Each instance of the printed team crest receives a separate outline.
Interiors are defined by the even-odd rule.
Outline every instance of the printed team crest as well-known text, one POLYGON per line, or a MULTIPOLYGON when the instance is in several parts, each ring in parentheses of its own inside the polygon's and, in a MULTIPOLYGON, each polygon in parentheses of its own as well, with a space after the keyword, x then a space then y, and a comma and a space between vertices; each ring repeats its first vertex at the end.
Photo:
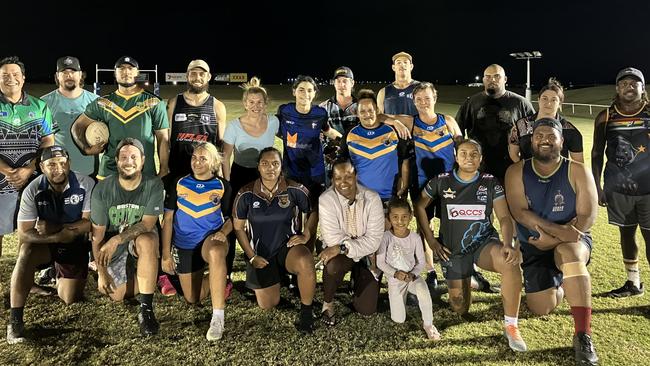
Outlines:
POLYGON ((288 132, 287 133, 287 146, 292 148, 296 148, 297 146, 297 141, 298 133, 292 134, 288 132))
POLYGON ((252 208, 253 207, 255 209, 259 208, 260 206, 260 202, 258 201, 254 201, 253 204, 252 208))
POLYGON ((278 198, 278 203, 279 207, 284 208, 288 208, 290 204, 290 202, 288 194, 286 195, 279 195, 278 198))
POLYGON ((29 112, 28 115, 29 118, 35 118, 35 113, 33 112, 29 112))
POLYGON ((201 114, 200 117, 200 121, 205 124, 208 124, 210 121, 210 115, 208 114, 201 114))
POLYGON ((449 188, 443 191, 443 198, 450 199, 454 199, 456 196, 456 191, 454 191, 450 188, 449 188))
POLYGON ((220 203, 220 197, 219 195, 215 193, 210 195, 209 198, 212 203, 216 205, 220 203))
POLYGON ((70 199, 70 203, 73 205, 75 205, 79 203, 81 199, 81 196, 76 194, 72 194, 74 195, 71 195, 69 199, 70 199))
POLYGON ((552 210, 552 212, 560 212, 564 211, 564 197, 559 189, 557 191, 554 197, 554 206, 552 210))
POLYGON ((383 142, 384 145, 386 146, 390 146, 392 142, 389 137, 386 137, 383 142))

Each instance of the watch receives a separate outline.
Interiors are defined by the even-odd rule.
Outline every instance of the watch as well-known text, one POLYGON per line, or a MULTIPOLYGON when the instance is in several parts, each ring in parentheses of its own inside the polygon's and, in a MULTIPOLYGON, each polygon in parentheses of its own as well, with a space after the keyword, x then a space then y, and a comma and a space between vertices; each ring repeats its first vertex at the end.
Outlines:
POLYGON ((339 244, 340 252, 340 254, 345 255, 347 254, 347 247, 345 241, 344 241, 339 244))

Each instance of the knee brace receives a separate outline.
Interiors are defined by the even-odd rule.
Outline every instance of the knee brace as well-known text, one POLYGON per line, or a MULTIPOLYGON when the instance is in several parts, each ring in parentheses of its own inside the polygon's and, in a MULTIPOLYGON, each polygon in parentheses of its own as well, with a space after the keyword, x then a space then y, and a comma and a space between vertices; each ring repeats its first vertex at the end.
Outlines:
POLYGON ((584 276, 589 276, 589 271, 588 273, 587 267, 585 263, 580 261, 575 262, 562 263, 560 270, 562 271, 564 279, 573 277, 584 276))

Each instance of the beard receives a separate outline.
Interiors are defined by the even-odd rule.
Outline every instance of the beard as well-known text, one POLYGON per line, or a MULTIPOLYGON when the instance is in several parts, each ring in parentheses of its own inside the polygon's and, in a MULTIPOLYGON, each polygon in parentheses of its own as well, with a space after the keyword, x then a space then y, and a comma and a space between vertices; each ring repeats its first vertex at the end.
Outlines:
POLYGON ((537 149, 533 149, 533 157, 537 160, 543 163, 547 163, 556 160, 560 156, 560 152, 559 149, 549 150, 551 151, 545 152, 541 152, 537 149))
POLYGON ((118 173, 120 178, 126 180, 133 180, 137 178, 140 172, 138 171, 133 172, 135 173, 129 174, 124 171, 124 170, 118 168, 118 173))
POLYGON ((123 82, 118 82, 117 84, 122 87, 124 88, 128 88, 133 87, 137 83, 134 81, 129 83, 123 82))
POLYGON ((489 87, 486 89, 486 93, 490 96, 494 96, 496 95, 498 91, 497 88, 489 87))
POLYGON ((200 94, 207 91, 209 87, 209 85, 210 84, 206 83, 200 86, 196 86, 192 84, 188 84, 188 92, 191 94, 200 94))
POLYGON ((77 83, 73 80, 69 80, 65 82, 64 82, 63 86, 65 90, 70 91, 74 91, 77 87, 77 83))

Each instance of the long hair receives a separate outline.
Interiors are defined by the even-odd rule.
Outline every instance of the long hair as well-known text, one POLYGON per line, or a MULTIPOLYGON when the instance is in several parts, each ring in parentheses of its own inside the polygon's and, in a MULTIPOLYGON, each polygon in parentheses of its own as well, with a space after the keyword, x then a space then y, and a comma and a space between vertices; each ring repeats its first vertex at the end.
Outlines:
POLYGON ((245 104, 247 97, 251 94, 262 94, 265 104, 268 104, 269 98, 266 89, 261 86, 261 80, 255 76, 250 79, 250 81, 239 86, 244 89, 242 100, 245 104))

